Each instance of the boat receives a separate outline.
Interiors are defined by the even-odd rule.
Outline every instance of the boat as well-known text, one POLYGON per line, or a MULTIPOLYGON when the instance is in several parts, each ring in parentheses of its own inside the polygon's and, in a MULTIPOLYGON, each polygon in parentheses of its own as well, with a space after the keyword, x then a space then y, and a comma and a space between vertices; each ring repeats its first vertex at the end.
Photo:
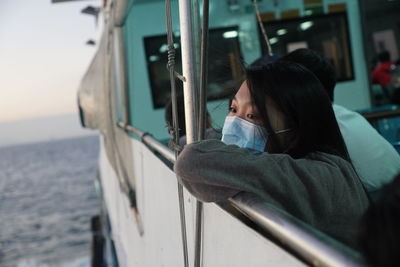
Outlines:
MULTIPOLYGON (((241 194, 223 203, 201 203, 177 182, 173 167, 178 151, 168 147, 169 134, 164 107, 172 93, 172 98, 183 91, 185 107, 186 136, 189 143, 202 137, 205 104, 212 118, 214 126, 221 127, 228 108, 226 97, 241 74, 240 64, 252 62, 264 53, 269 53, 268 43, 278 53, 283 53, 276 44, 288 36, 287 31, 293 30, 304 36, 335 32, 335 36, 323 43, 323 49, 332 55, 334 67, 342 66, 335 98, 337 102, 353 109, 370 108, 370 96, 367 70, 361 63, 365 61, 363 52, 360 11, 359 1, 346 0, 336 1, 302 1, 180 0, 176 1, 146 0, 104 0, 101 7, 102 34, 98 44, 98 50, 81 82, 78 97, 82 125, 100 131, 100 150, 97 186, 102 202, 102 212, 95 225, 100 238, 96 238, 95 263, 107 266, 305 266, 361 266, 366 265, 360 253, 307 225, 290 215, 249 194, 241 194), (207 102, 205 98, 204 73, 208 73, 207 102), (278 33, 264 42, 265 30, 278 33), (171 92, 171 78, 176 88, 171 92), (307 31, 314 27, 315 31, 307 31)), ((288 38, 285 48, 294 49, 317 44, 294 41, 288 38)))

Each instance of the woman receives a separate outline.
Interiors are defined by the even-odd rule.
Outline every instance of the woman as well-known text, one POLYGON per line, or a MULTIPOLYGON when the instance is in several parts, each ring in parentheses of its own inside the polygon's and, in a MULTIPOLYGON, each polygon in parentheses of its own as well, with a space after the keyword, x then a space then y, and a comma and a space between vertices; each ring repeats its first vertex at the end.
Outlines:
POLYGON ((179 179, 191 193, 201 200, 207 202, 224 200, 241 192, 249 192, 254 194, 334 237, 350 245, 355 243, 355 226, 368 205, 366 194, 350 162, 348 154, 334 115, 329 98, 318 80, 310 71, 298 64, 281 61, 277 61, 260 67, 247 70, 247 77, 233 99, 223 129, 222 141, 212 140, 203 141, 187 145, 180 155, 175 165, 175 170, 179 179))

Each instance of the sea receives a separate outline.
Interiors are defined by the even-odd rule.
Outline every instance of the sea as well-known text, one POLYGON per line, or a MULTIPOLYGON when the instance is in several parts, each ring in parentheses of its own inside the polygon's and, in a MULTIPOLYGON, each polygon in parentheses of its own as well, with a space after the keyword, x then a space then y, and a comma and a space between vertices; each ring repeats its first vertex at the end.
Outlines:
POLYGON ((91 237, 90 224, 91 217, 100 213, 100 202, 95 189, 94 183, 96 175, 99 149, 99 137, 95 136, 83 137, 31 144, 26 144, 0 148, 0 267, 85 267, 90 266, 91 237))

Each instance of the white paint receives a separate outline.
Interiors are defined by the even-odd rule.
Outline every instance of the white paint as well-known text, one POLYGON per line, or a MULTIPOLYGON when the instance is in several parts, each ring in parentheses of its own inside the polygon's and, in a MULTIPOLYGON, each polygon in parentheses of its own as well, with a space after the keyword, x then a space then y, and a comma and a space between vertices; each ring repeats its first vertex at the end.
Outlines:
MULTIPOLYGON (((112 235, 116 245, 118 257, 121 266, 155 266, 176 267, 183 266, 182 245, 180 228, 177 183, 175 175, 169 168, 140 142, 132 139, 132 144, 136 185, 139 211, 144 227, 144 234, 140 236, 137 226, 137 222, 130 211, 129 203, 125 195, 121 192, 116 174, 108 161, 104 148, 104 141, 101 141, 100 160, 99 159, 101 179, 104 197, 110 218, 112 230, 112 235)), ((203 267, 226 266, 304 266, 298 259, 292 256, 227 213, 215 204, 206 204, 204 208, 204 244, 203 267)), ((190 267, 193 263, 193 256, 195 213, 194 198, 185 191, 186 219, 187 224, 190 267)))

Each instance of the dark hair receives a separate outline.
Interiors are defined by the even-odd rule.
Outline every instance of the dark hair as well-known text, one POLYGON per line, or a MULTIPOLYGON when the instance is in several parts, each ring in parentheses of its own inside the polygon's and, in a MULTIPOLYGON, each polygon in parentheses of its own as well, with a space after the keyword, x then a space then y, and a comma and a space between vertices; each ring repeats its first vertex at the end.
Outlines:
POLYGON ((254 61, 250 64, 250 67, 257 67, 265 65, 273 62, 281 58, 281 56, 276 54, 272 54, 274 55, 265 55, 261 57, 260 57, 254 61))
POLYGON ((365 214, 361 223, 359 240, 359 244, 368 262, 374 266, 400 266, 400 245, 399 241, 400 235, 400 175, 399 173, 391 183, 385 186, 381 191, 380 196, 375 203, 372 203, 365 214))
POLYGON ((289 127, 294 129, 294 137, 286 149, 281 148, 282 152, 290 155, 295 158, 301 158, 312 152, 325 152, 339 156, 350 162, 347 150, 338 126, 328 95, 319 81, 308 69, 301 65, 296 63, 283 61, 277 61, 259 67, 246 69, 247 82, 253 101, 259 112, 268 133, 272 133, 267 137, 276 140, 268 118, 268 112, 266 106, 266 97, 268 97, 276 104, 278 109, 283 113, 288 123, 289 127))
POLYGON ((379 62, 385 62, 390 61, 390 54, 389 52, 385 50, 385 51, 380 52, 378 55, 379 62))
POLYGON ((280 60, 288 61, 298 63, 304 66, 312 72, 320 81, 327 92, 332 103, 334 99, 334 90, 336 83, 336 76, 335 71, 329 60, 324 57, 315 51, 309 49, 301 48, 303 49, 298 49, 280 58, 280 60))

